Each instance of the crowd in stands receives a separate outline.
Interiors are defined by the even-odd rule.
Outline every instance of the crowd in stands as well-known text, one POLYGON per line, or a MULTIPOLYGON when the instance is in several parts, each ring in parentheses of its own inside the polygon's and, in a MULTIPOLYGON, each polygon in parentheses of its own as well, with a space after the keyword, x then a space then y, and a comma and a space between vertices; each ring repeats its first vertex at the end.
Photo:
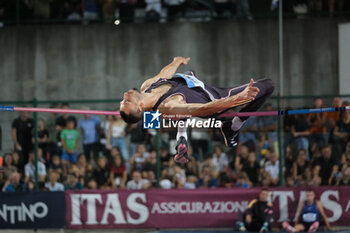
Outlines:
MULTIPOLYGON (((203 14, 215 18, 246 18, 252 21, 253 17, 252 11, 257 14, 270 14, 272 10, 271 0, 168 0, 70 0, 22 0, 16 1, 0 0, 0 21, 33 20, 51 20, 84 21, 86 22, 100 20, 109 21, 118 18, 125 22, 129 22, 133 21, 135 17, 143 18, 147 21, 158 21, 162 18, 166 18, 167 21, 172 21, 179 18, 188 17, 188 12, 192 12, 192 15, 198 17, 198 12, 208 12, 203 14)), ((284 7, 283 8, 286 13, 297 15, 311 15, 316 16, 324 14, 332 16, 343 15, 350 10, 350 5, 348 1, 344 0, 283 0, 284 7)))
MULTIPOLYGON (((174 163, 176 129, 161 129, 159 160, 159 185, 163 189, 226 188, 272 187, 281 185, 281 177, 287 187, 304 186, 337 185, 350 185, 350 111, 338 112, 318 113, 303 115, 288 115, 283 118, 283 141, 282 156, 279 152, 277 116, 249 117, 239 136, 240 141, 238 147, 232 149, 224 147, 223 139, 219 129, 191 129, 189 133, 189 162, 185 164, 174 163)), ((38 119, 37 124, 38 156, 37 165, 33 149, 35 139, 33 132, 34 121, 27 112, 21 112, 19 117, 12 122, 12 136, 14 151, 2 155, 3 163, 0 172, 0 190, 6 192, 34 190, 37 179, 40 190, 103 189, 144 189, 157 187, 157 155, 154 131, 143 129, 141 122, 128 125, 118 116, 108 116, 101 118, 92 115, 74 116, 67 114, 51 114, 46 120, 38 119), (37 166, 38 176, 34 175, 37 166)), ((349 103, 338 98, 333 98, 333 107, 348 106, 349 103)), ((322 108, 322 99, 318 98, 315 102, 314 108, 322 108)), ((266 104, 263 110, 269 111, 274 109, 271 104, 266 104)), ((63 103, 60 108, 69 108, 69 104, 63 103)))

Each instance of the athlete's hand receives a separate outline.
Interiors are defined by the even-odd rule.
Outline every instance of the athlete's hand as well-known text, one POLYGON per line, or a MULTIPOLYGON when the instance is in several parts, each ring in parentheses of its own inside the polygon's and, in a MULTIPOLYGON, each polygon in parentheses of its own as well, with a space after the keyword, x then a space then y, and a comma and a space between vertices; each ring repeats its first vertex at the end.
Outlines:
POLYGON ((252 101, 253 101, 259 92, 260 91, 258 87, 254 87, 253 84, 254 84, 254 80, 252 78, 250 82, 247 86, 239 95, 240 95, 240 99, 246 99, 252 101))
POLYGON ((180 65, 187 65, 190 60, 189 56, 188 58, 180 57, 176 57, 175 56, 174 61, 179 61, 180 63, 180 65))

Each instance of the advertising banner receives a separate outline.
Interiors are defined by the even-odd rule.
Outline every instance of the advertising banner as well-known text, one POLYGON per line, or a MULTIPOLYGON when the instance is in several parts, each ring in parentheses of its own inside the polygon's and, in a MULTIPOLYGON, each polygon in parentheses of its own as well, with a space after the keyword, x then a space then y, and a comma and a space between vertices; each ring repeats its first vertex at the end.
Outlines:
POLYGON ((65 228, 65 199, 64 192, 17 192, 15 193, 0 193, 0 229, 10 229, 8 228, 18 229, 22 229, 26 228, 29 229, 52 228, 65 228))
MULTIPOLYGON (((161 190, 157 189, 133 191, 125 190, 103 191, 66 191, 66 220, 67 228, 74 229, 86 228, 90 229, 111 228, 185 228, 208 227, 233 227, 242 212, 247 208, 250 201, 257 197, 260 189, 255 188, 251 189, 207 189, 185 190, 161 190)), ((317 199, 321 200, 331 224, 345 226, 349 225, 350 219, 350 187, 322 187, 315 189, 317 199)), ((278 225, 283 221, 290 221, 294 220, 298 205, 305 197, 306 189, 300 188, 291 189, 285 188, 274 188, 269 190, 269 199, 273 203, 274 217, 274 225, 278 225)))

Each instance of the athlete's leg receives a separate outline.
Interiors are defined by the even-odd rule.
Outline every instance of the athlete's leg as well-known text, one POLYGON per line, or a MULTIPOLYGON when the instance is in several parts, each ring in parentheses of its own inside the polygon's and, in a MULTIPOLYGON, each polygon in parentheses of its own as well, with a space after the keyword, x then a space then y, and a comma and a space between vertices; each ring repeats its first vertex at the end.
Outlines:
POLYGON ((309 227, 308 232, 309 233, 316 232, 319 227, 319 222, 317 221, 315 222, 309 227))
POLYGON ((174 161, 180 163, 184 163, 188 162, 188 156, 187 151, 188 147, 187 140, 187 128, 186 126, 180 127, 179 125, 177 129, 177 134, 176 138, 177 142, 177 146, 176 147, 177 153, 174 158, 174 161))
POLYGON ((178 126, 177 131, 176 139, 177 141, 181 138, 179 137, 183 137, 187 140, 188 139, 187 134, 187 128, 185 125, 182 127, 178 126))
MULTIPOLYGON (((274 89, 273 82, 269 79, 262 79, 254 82, 253 86, 258 87, 260 91, 259 92, 253 101, 247 104, 242 108, 240 112, 253 112, 258 110, 265 103, 267 99, 272 93, 274 89)), ((232 121, 228 121, 224 122, 221 129, 225 140, 226 145, 230 147, 236 147, 237 143, 238 132, 244 124, 248 117, 233 117, 232 121)), ((235 95, 241 92, 246 88, 247 84, 235 88, 229 89, 225 89, 228 90, 228 95, 231 96, 235 95)))
POLYGON ((282 223, 282 227, 287 231, 290 233, 292 233, 296 232, 296 229, 287 222, 286 221, 282 223))
POLYGON ((304 225, 302 224, 298 224, 294 226, 294 227, 296 231, 294 232, 304 232, 306 229, 304 225))
MULTIPOLYGON (((270 97, 274 90, 274 85, 271 79, 261 79, 263 80, 258 80, 254 82, 253 86, 258 87, 260 91, 259 92, 254 101, 253 101, 249 103, 243 108, 242 108, 240 112, 254 112, 260 109, 264 104, 269 97, 270 97)), ((230 96, 235 95, 243 91, 247 85, 248 84, 232 89, 231 88, 230 96)), ((243 121, 244 121, 248 119, 248 117, 238 117, 243 121)))

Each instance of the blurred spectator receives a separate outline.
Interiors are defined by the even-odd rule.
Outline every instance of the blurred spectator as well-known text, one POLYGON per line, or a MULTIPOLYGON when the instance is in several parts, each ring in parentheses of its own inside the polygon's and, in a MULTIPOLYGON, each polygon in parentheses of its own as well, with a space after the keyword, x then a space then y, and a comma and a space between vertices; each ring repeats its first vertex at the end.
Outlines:
POLYGON ((174 185, 171 180, 169 173, 169 170, 168 169, 164 169, 161 171, 160 182, 160 187, 163 189, 170 189, 174 187, 174 185))
POLYGON ((245 17, 249 20, 253 20, 253 18, 250 11, 249 1, 247 0, 237 0, 237 17, 239 18, 243 18, 245 17))
POLYGON ((159 151, 160 157, 161 169, 163 169, 168 168, 169 158, 170 160, 171 156, 168 149, 164 147, 163 147, 161 148, 160 149, 160 153, 159 151))
POLYGON ((5 3, 4 1, 0 1, 0 24, 2 24, 2 22, 5 18, 5 11, 6 13, 5 9, 6 11, 5 7, 5 3))
POLYGON ((97 182, 92 178, 91 178, 87 180, 86 184, 86 188, 90 190, 96 190, 98 186, 97 187, 97 182))
MULTIPOLYGON (((317 113, 309 114, 308 119, 309 117, 310 125, 310 134, 311 144, 319 142, 323 143, 323 145, 327 144, 327 140, 328 141, 326 132, 327 130, 326 125, 327 117, 326 119, 326 114, 321 112, 322 113, 317 113)), ((314 108, 318 109, 323 107, 323 102, 321 98, 317 98, 314 102, 314 108)))
POLYGON ((84 0, 82 1, 83 5, 83 11, 84 19, 87 20, 96 20, 98 19, 99 5, 97 0, 84 0))
POLYGON ((206 166, 203 167, 202 172, 202 173, 199 178, 197 183, 197 187, 204 188, 213 188, 218 187, 219 181, 218 183, 218 179, 215 176, 212 170, 212 168, 206 165, 206 166))
POLYGON ((143 122, 137 122, 139 123, 132 124, 128 124, 125 130, 128 135, 130 135, 130 154, 133 155, 136 153, 138 145, 140 144, 144 144, 146 142, 147 138, 147 133, 146 129, 143 128, 142 123, 143 122))
POLYGON ((113 157, 112 158, 112 162, 110 165, 110 176, 109 178, 112 185, 112 187, 125 188, 125 186, 127 179, 127 175, 126 166, 124 162, 123 158, 120 154, 113 157))
POLYGON ((344 170, 350 167, 350 143, 349 141, 346 145, 346 147, 344 153, 342 153, 340 172, 341 170, 343 174, 344 172, 344 170))
POLYGON ((97 159, 96 166, 96 167, 93 171, 92 177, 93 177, 97 184, 98 188, 105 189, 109 187, 110 171, 110 169, 105 165, 107 165, 105 157, 101 156, 97 159))
POLYGON ((293 173, 293 164, 295 160, 295 155, 294 157, 293 149, 291 145, 288 145, 286 148, 284 165, 285 167, 285 177, 290 177, 293 173))
MULTIPOLYGON (((51 158, 50 159, 49 152, 49 134, 45 127, 45 124, 43 119, 38 119, 37 123, 37 127, 38 133, 37 131, 38 139, 38 144, 39 148, 41 148, 43 155, 43 159, 44 157, 45 161, 49 162, 51 158)), ((34 134, 33 136, 33 143, 34 141, 34 134)))
POLYGON ((135 8, 137 1, 135 0, 121 0, 121 3, 119 7, 119 12, 120 18, 122 22, 133 22, 133 21, 135 14, 135 8))
POLYGON ((293 3, 293 9, 295 14, 300 17, 301 16, 302 16, 308 13, 308 4, 307 6, 308 0, 294 0, 293 3))
POLYGON ((155 22, 159 21, 160 17, 161 17, 161 13, 162 9, 161 0, 145 0, 146 6, 146 11, 145 20, 151 22, 155 22))
POLYGON ((202 129, 192 128, 190 132, 190 140, 193 150, 193 156, 198 160, 204 161, 203 160, 203 155, 207 155, 208 153, 208 134, 202 129))
MULTIPOLYGON (((335 111, 333 112, 328 112, 326 113, 327 119, 327 131, 329 132, 333 129, 336 124, 340 119, 341 112, 339 111, 335 111)), ((332 101, 332 107, 341 107, 342 105, 342 101, 340 97, 334 97, 332 101)))
POLYGON ((19 1, 19 7, 20 15, 21 19, 33 19, 34 11, 34 0, 23 0, 19 1))
POLYGON ((91 164, 87 163, 87 161, 86 156, 82 153, 78 155, 78 156, 76 165, 72 167, 71 171, 75 172, 75 173, 78 178, 79 182, 83 185, 85 184, 85 180, 90 177, 91 177, 93 169, 92 168, 91 164))
POLYGON ((36 19, 49 19, 50 17, 50 1, 52 0, 34 0, 34 15, 36 19))
POLYGON ((103 0, 101 4, 102 9, 103 17, 105 20, 112 20, 114 17, 115 12, 117 5, 117 1, 115 0, 103 0))
POLYGON ((249 117, 240 131, 239 138, 239 140, 242 144, 247 146, 251 150, 255 151, 255 147, 257 142, 256 134, 257 130, 257 118, 254 116, 250 117, 249 117))
POLYGON ((113 159, 117 156, 121 156, 122 158, 122 156, 119 149, 116 147, 112 147, 112 149, 110 151, 110 155, 108 163, 111 164, 113 163, 113 159))
MULTIPOLYGON (((337 155, 341 155, 345 150, 346 143, 350 140, 350 111, 344 111, 345 112, 342 112, 341 118, 340 120, 336 122, 336 125, 333 132, 334 136, 333 141, 336 145, 337 146, 336 151, 335 151, 337 155)), ((338 162, 340 160, 339 158, 338 162)))
MULTIPOLYGON (((284 143, 284 151, 285 151, 287 146, 293 141, 292 128, 295 123, 295 115, 287 115, 283 117, 283 129, 284 135, 283 139, 284 143)), ((289 107, 285 110, 291 110, 293 109, 289 107)))
POLYGON ((62 0, 64 1, 63 6, 63 16, 67 19, 73 21, 79 20, 81 19, 82 9, 82 0, 62 0))
MULTIPOLYGON (((73 120, 75 124, 74 123, 75 127, 77 125, 77 121, 75 117, 68 114, 69 113, 64 113, 56 119, 55 128, 56 128, 57 136, 57 142, 59 142, 58 145, 61 146, 61 133, 66 127, 68 119, 69 119, 73 120)), ((68 103, 62 103, 61 108, 64 109, 69 109, 70 107, 68 103)), ((67 3, 68 0, 66 0, 67 3)))
POLYGON ((78 181, 76 174, 72 172, 67 175, 67 181, 64 188, 66 190, 79 190, 83 189, 83 185, 78 181))
POLYGON ((319 175, 319 169, 317 167, 313 167, 315 168, 312 168, 311 173, 312 173, 311 175, 311 179, 308 183, 309 186, 320 186, 322 182, 322 180, 320 176, 319 175))
POLYGON ((338 185, 350 185, 350 167, 346 167, 344 170, 343 168, 342 175, 339 180, 338 185))
POLYGON ((17 152, 21 154, 22 165, 28 162, 28 158, 29 152, 33 149, 32 136, 32 132, 34 123, 32 118, 29 118, 29 113, 27 112, 20 112, 20 116, 12 122, 12 139, 14 143, 14 147, 17 152))
MULTIPOLYGON (((28 163, 25 166, 24 174, 25 176, 24 180, 26 184, 30 180, 34 182, 35 182, 35 156, 33 152, 30 152, 29 157, 28 163)), ((38 182, 44 182, 46 178, 47 173, 46 172, 46 168, 44 164, 38 160, 37 162, 38 174, 38 182)))
POLYGON ((45 188, 46 188, 50 191, 64 191, 64 185, 58 182, 59 178, 59 173, 53 170, 52 170, 49 175, 49 182, 45 183, 45 188))
POLYGON ((258 146, 258 160, 261 165, 263 165, 267 159, 266 157, 269 149, 273 148, 273 146, 270 140, 268 139, 267 134, 266 132, 261 132, 259 135, 259 139, 257 144, 258 146))
POLYGON ((244 172, 240 174, 239 174, 237 178, 237 180, 234 185, 235 188, 249 188, 250 186, 247 176, 244 172))
POLYGON ((243 165, 247 162, 249 153, 248 147, 242 145, 238 154, 235 159, 235 163, 234 163, 236 171, 238 172, 242 171, 243 165))
POLYGON ((213 165, 217 168, 216 172, 221 172, 225 170, 228 165, 229 162, 227 156, 225 152, 224 154, 222 147, 218 145, 216 146, 215 147, 214 152, 212 160, 213 165))
MULTIPOLYGON (((17 169, 13 164, 12 154, 8 153, 4 155, 3 158, 2 171, 1 169, 0 173, 3 172, 4 178, 6 180, 7 180, 11 177, 13 173, 17 172, 17 169)), ((0 166, 1 168, 1 164, 0 166)))
POLYGON ((182 188, 186 181, 186 175, 184 169, 183 169, 179 166, 175 165, 173 169, 174 169, 173 181, 175 189, 176 188, 182 188))
POLYGON ((214 0, 214 4, 215 10, 216 13, 218 18, 227 18, 231 17, 235 15, 237 10, 236 7, 235 1, 233 0, 214 0))
POLYGON ((182 17, 184 13, 185 7, 185 0, 165 0, 164 3, 166 4, 167 8, 167 21, 172 21, 178 18, 178 17, 182 17))
POLYGON ((132 180, 128 181, 127 184, 127 188, 130 189, 138 190, 142 189, 146 189, 150 186, 150 182, 148 180, 144 179, 142 179, 141 173, 138 171, 134 171, 132 174, 132 180))
POLYGON ((147 171, 145 172, 151 171, 156 172, 157 161, 157 157, 156 152, 157 151, 153 150, 149 153, 149 155, 144 164, 143 163, 142 171, 147 171))
POLYGON ((24 168, 24 166, 20 158, 20 156, 18 152, 14 151, 12 154, 12 162, 13 166, 15 166, 18 172, 22 174, 23 174, 24 168))
POLYGON ((63 166, 61 161, 61 157, 58 155, 53 155, 51 164, 49 166, 49 172, 54 171, 56 171, 59 175, 61 178, 63 175, 63 166))
MULTIPOLYGON (((30 180, 26 185, 27 189, 27 191, 31 192, 34 191, 35 191, 35 186, 34 182, 30 180)), ((40 188, 42 191, 43 188, 39 186, 39 190, 40 188)), ((42 185, 42 184, 43 183, 39 184, 42 185)))
POLYGON ((80 119, 78 123, 78 128, 81 130, 82 136, 83 147, 84 153, 87 157, 88 161, 92 159, 96 160, 98 158, 99 146, 99 134, 101 130, 100 127, 100 122, 98 117, 93 115, 84 114, 83 118, 80 119))
POLYGON ((173 186, 172 182, 168 179, 162 179, 159 184, 160 186, 160 188, 165 189, 171 189, 173 186))
POLYGON ((275 152, 270 152, 269 161, 266 161, 264 171, 265 169, 265 177, 263 180, 263 185, 266 186, 277 186, 279 182, 279 162, 277 156, 275 152))
POLYGON ((309 141, 308 137, 310 134, 310 128, 306 118, 306 115, 295 115, 295 121, 291 128, 291 131, 295 141, 298 150, 303 149, 305 150, 307 158, 307 160, 310 160, 309 153, 309 141))
POLYGON ((310 175, 309 168, 309 163, 306 159, 306 153, 304 149, 300 149, 298 153, 296 161, 293 164, 293 176, 294 180, 298 183, 296 184, 300 186, 305 186, 308 176, 309 173, 310 175))
POLYGON ((333 155, 332 157, 332 153, 331 146, 327 145, 322 148, 322 156, 317 162, 317 166, 316 164, 315 168, 322 180, 322 185, 331 185, 333 182, 334 175, 338 172, 338 165, 333 155))
POLYGON ((110 149, 113 147, 117 147, 120 151, 125 161, 129 161, 129 154, 126 146, 125 137, 125 130, 126 124, 122 119, 120 116, 113 116, 111 121, 109 123, 109 127, 107 137, 107 148, 110 149))
MULTIPOLYGON (((271 144, 273 144, 277 142, 277 117, 275 116, 263 116, 258 118, 258 124, 260 131, 261 132, 265 132, 267 133, 267 137, 271 144)), ((265 104, 263 110, 266 111, 272 111, 274 110, 271 104, 270 103, 266 103, 268 104, 265 104)))
POLYGON ((196 183, 198 182, 198 178, 195 176, 188 176, 185 183, 184 182, 183 188, 188 189, 195 189, 196 187, 196 183))
POLYGON ((132 157, 130 160, 130 169, 131 171, 135 170, 142 171, 143 164, 145 163, 147 158, 148 158, 149 154, 146 150, 146 148, 145 144, 140 144, 138 147, 137 151, 132 157))
POLYGON ((60 137, 61 137, 61 141, 63 149, 62 156, 62 162, 64 171, 64 175, 66 175, 68 171, 70 163, 71 164, 75 164, 77 161, 77 155, 78 157, 77 149, 79 145, 79 132, 74 128, 76 127, 75 122, 71 117, 67 121, 67 128, 62 130, 60 137))
MULTIPOLYGON (((56 124, 56 120, 58 117, 58 113, 51 113, 46 115, 48 115, 48 117, 45 122, 46 128, 48 132, 50 142, 57 142, 57 135, 56 124)), ((60 106, 56 103, 52 103, 49 107, 55 109, 59 107, 60 106)))
POLYGON ((150 185, 149 188, 156 188, 157 186, 157 181, 156 176, 154 171, 149 171, 146 173, 143 172, 143 174, 147 175, 144 178, 148 180, 150 185))
POLYGON ((199 168, 198 163, 200 163, 194 160, 195 159, 190 159, 187 164, 186 162, 185 169, 186 176, 197 176, 198 178, 198 172, 199 168))
POLYGON ((4 188, 5 188, 4 191, 7 192, 22 192, 27 190, 27 188, 25 184, 21 183, 20 179, 21 177, 21 175, 19 173, 15 172, 11 174, 10 181, 4 188))
POLYGON ((258 162, 257 161, 256 155, 254 152, 250 152, 247 160, 243 165, 242 171, 246 174, 247 174, 249 180, 252 184, 254 186, 258 186, 260 182, 261 178, 262 170, 258 162))

